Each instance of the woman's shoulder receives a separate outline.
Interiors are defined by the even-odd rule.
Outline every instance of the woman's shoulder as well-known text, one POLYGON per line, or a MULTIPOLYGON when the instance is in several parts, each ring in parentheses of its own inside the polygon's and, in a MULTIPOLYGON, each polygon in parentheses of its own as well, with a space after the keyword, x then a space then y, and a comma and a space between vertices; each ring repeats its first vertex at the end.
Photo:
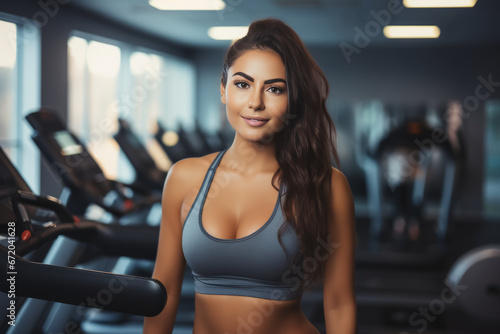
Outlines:
POLYGON ((174 179, 179 182, 174 183, 182 184, 186 189, 190 189, 196 184, 201 182, 198 181, 203 179, 211 164, 219 152, 215 152, 199 157, 191 157, 180 160, 174 163, 170 168, 167 175, 167 179, 169 178, 174 179))
POLYGON ((182 159, 178 161, 172 165, 171 169, 174 169, 176 173, 181 173, 186 174, 197 173, 204 169, 207 171, 210 165, 213 161, 219 152, 215 152, 199 157, 191 157, 182 159))
POLYGON ((336 193, 341 192, 346 193, 351 193, 350 185, 349 184, 348 180, 342 171, 341 171, 335 167, 331 166, 332 170, 331 181, 331 185, 332 193, 336 193))
POLYGON ((332 180, 335 179, 341 178, 345 178, 345 176, 342 171, 341 171, 337 168, 333 166, 331 166, 332 172, 332 180))

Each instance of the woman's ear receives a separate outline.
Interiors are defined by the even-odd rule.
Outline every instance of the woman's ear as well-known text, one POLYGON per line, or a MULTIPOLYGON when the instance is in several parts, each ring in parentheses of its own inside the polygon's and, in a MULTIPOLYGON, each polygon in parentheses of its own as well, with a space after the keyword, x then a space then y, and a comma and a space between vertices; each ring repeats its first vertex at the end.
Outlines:
POLYGON ((225 88, 223 83, 221 81, 220 90, 221 97, 221 101, 223 104, 227 104, 226 103, 225 88))

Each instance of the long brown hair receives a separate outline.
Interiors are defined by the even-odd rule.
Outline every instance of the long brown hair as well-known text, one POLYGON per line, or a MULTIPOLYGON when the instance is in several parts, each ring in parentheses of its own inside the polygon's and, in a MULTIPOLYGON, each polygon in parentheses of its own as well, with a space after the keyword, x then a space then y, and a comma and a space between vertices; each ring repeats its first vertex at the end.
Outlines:
MULTIPOLYGON (((276 140, 276 157, 279 167, 272 179, 272 185, 278 176, 286 186, 286 194, 283 206, 285 222, 279 229, 279 241, 282 246, 281 237, 288 223, 294 228, 301 242, 301 251, 296 255, 303 259, 310 258, 315 259, 314 251, 318 246, 318 240, 326 241, 328 234, 328 212, 330 205, 330 189, 333 158, 340 168, 339 159, 336 148, 336 129, 326 107, 326 100, 329 93, 329 85, 325 75, 312 57, 295 31, 283 22, 277 19, 270 18, 256 21, 250 25, 247 35, 233 43, 229 48, 224 59, 221 83, 226 86, 228 69, 233 65, 234 61, 247 50, 271 50, 280 55, 285 66, 288 97, 288 108, 283 120, 284 127, 273 133, 269 141, 276 140)), ((312 272, 308 270, 307 284, 322 282, 326 262, 316 259, 318 267, 312 272)), ((307 282, 301 281, 301 288, 307 282)))

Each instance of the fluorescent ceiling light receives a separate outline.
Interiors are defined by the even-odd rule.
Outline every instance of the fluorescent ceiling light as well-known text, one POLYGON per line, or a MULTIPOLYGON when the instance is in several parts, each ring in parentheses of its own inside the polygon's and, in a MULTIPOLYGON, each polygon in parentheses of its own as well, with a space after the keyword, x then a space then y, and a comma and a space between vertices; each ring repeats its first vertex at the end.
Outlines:
POLYGON ((248 31, 248 26, 216 26, 208 29, 207 33, 212 39, 221 40, 232 40, 240 38, 246 35, 248 31))
POLYGON ((427 26, 419 25, 421 26, 400 25, 398 26, 394 25, 392 26, 388 26, 384 27, 383 32, 386 38, 438 38, 440 35, 440 31, 439 27, 435 26, 427 26))
POLYGON ((160 10, 221 10, 225 8, 225 2, 221 0, 149 0, 149 4, 154 7, 160 10))
POLYGON ((478 0, 403 0, 403 6, 410 8, 434 8, 465 7, 474 7, 477 1, 478 0))

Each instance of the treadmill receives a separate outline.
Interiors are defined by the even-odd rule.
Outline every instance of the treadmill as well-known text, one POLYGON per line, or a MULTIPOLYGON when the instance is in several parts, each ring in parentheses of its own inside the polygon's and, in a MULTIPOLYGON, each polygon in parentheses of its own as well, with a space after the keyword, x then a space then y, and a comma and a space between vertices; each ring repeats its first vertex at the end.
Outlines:
POLYGON ((158 168, 155 162, 150 155, 137 136, 133 132, 128 122, 123 119, 118 119, 119 127, 118 132, 113 136, 128 159, 135 170, 136 176, 136 183, 145 187, 161 192, 167 175, 168 173, 158 168))
POLYGON ((179 138, 185 142, 185 146, 188 146, 195 156, 198 157, 206 155, 211 153, 216 152, 218 147, 211 147, 210 143, 207 139, 207 135, 202 131, 198 124, 195 124, 195 127, 191 131, 185 128, 184 124, 179 124, 178 130, 179 138))
POLYGON ((33 193, 0 147, 0 264, 8 270, 0 271, 0 303, 8 312, 0 321, 0 329, 2 333, 14 334, 57 333, 68 330, 67 325, 76 331, 87 315, 89 307, 139 316, 154 316, 161 312, 166 302, 166 289, 157 279, 112 273, 107 270, 109 261, 97 261, 103 257, 125 256, 155 260, 159 228, 150 226, 125 226, 88 220, 74 215, 57 199, 49 196, 38 196, 33 193))
MULTIPOLYGON (((421 306, 425 306, 440 294, 448 270, 450 253, 447 247, 450 233, 448 224, 453 206, 453 192, 457 179, 457 159, 450 149, 449 144, 445 141, 435 145, 435 154, 424 155, 414 171, 398 170, 413 152, 421 152, 418 143, 426 143, 435 129, 420 118, 404 118, 407 111, 420 115, 422 111, 409 105, 410 110, 401 110, 407 106, 399 106, 392 118, 383 119, 386 109, 369 108, 355 117, 360 121, 356 125, 356 158, 366 177, 367 204, 370 218, 356 217, 356 226, 358 241, 356 252, 356 272, 355 283, 359 319, 373 326, 393 327, 390 330, 402 329, 409 325, 408 318, 421 306), (403 215, 408 223, 412 218, 420 223, 420 233, 417 239, 401 238, 391 235, 391 224, 398 215, 403 215), (380 120, 380 126, 372 126, 375 119, 380 120), (437 193, 433 190, 442 187, 443 191, 437 193)), ((445 329, 444 317, 438 317, 436 321, 429 324, 429 331, 439 331, 445 329)))
MULTIPOLYGON (((65 188, 61 197, 66 206, 75 214, 84 215, 90 204, 95 204, 111 214, 116 218, 121 218, 123 223, 143 222, 148 221, 152 206, 161 202, 160 195, 136 184, 129 184, 107 179, 102 170, 81 141, 71 132, 67 128, 53 110, 43 108, 26 116, 27 120, 34 130, 32 138, 42 153, 50 169, 58 178, 62 179, 65 188)), ((156 221, 150 220, 152 224, 158 224, 160 220, 155 217, 156 221)))
POLYGON ((197 156, 197 152, 193 150, 187 141, 177 132, 165 129, 162 124, 158 120, 157 125, 157 129, 154 135, 154 137, 160 146, 164 151, 170 160, 172 164, 183 159, 197 156))
POLYGON ((206 154, 223 150, 227 147, 225 142, 222 141, 218 134, 212 135, 214 134, 207 133, 202 129, 200 123, 196 121, 193 131, 203 142, 204 149, 207 153, 206 154))
POLYGON ((413 246, 418 253, 432 252, 432 256, 436 258, 445 251, 448 234, 448 224, 453 206, 454 190, 458 181, 457 174, 458 159, 448 140, 444 140, 443 129, 440 133, 439 140, 435 139, 439 130, 431 127, 421 121, 413 120, 404 122, 392 130, 382 139, 377 147, 370 155, 376 167, 366 171, 370 174, 368 186, 371 190, 368 200, 372 202, 372 219, 370 233, 370 239, 375 243, 381 240, 390 242, 396 251, 410 252, 414 250, 403 247, 413 246), (389 236, 391 231, 390 217, 402 217, 406 222, 403 236, 389 236), (413 240, 409 239, 407 232, 411 220, 419 224, 420 234, 413 240), (431 198, 438 205, 433 214, 424 215, 424 209, 431 208, 431 198), (390 200, 396 203, 389 216, 383 209, 390 200))

